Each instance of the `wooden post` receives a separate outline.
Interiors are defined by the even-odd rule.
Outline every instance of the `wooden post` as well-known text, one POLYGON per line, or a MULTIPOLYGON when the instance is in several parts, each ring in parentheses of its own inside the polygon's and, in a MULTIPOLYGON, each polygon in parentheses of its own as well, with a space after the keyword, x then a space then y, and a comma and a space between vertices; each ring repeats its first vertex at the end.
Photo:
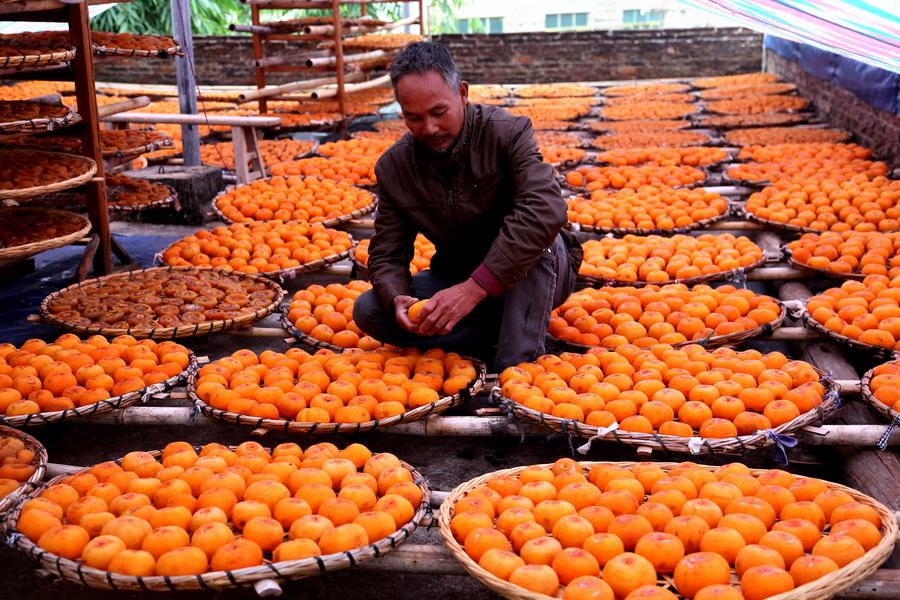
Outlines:
POLYGON ((424 0, 418 0, 419 14, 420 35, 424 37, 428 35, 428 19, 426 15, 426 9, 424 0))
POLYGON ((340 10, 340 0, 332 0, 332 14, 334 31, 336 75, 338 92, 337 96, 338 100, 338 108, 341 115, 342 125, 341 123, 342 130, 346 130, 346 123, 344 122, 346 118, 344 68, 342 24, 340 10))
MULTIPOLYGON (((96 176, 86 184, 87 203, 94 236, 99 238, 93 258, 94 275, 108 275, 112 270, 112 261, 111 238, 99 131, 98 114, 94 81, 88 10, 86 3, 66 4, 66 13, 71 41, 77 49, 75 57, 72 62, 78 111, 82 118, 81 129, 82 154, 94 160, 97 165, 96 176)), ((86 258, 90 261, 90 254, 86 252, 86 258)), ((86 272, 87 262, 83 266, 86 272)))
POLYGON ((237 126, 232 128, 232 140, 234 152, 234 164, 237 182, 242 185, 265 176, 266 173, 262 155, 259 149, 256 131, 255 127, 243 127, 237 126))
MULTIPOLYGON (((171 0, 171 5, 173 32, 175 40, 183 50, 183 55, 176 57, 176 75, 179 94, 179 106, 182 114, 197 114, 196 81, 193 71, 194 59, 193 52, 190 5, 188 0, 171 0)), ((199 130, 197 126, 192 124, 181 124, 184 165, 195 166, 200 165, 199 136, 199 130)))
MULTIPOLYGON (((254 60, 256 65, 255 72, 256 85, 258 89, 264 89, 266 86, 265 68, 259 66, 258 62, 264 58, 264 52, 263 41, 261 37, 257 32, 252 35, 252 47, 254 60)), ((251 22, 253 26, 261 26, 259 7, 255 4, 251 6, 251 22)), ((258 99, 258 109, 261 115, 267 113, 267 98, 261 95, 258 99)))

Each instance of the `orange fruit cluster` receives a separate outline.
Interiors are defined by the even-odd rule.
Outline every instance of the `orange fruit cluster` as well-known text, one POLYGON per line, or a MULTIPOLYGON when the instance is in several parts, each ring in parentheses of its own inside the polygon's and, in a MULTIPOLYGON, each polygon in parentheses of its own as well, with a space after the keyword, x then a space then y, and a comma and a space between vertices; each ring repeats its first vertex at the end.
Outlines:
POLYGON ((541 144, 539 148, 545 162, 558 166, 567 163, 574 164, 583 161, 587 156, 587 152, 582 149, 569 146, 541 144))
POLYGON ((653 132, 663 130, 677 130, 689 128, 692 123, 688 120, 662 120, 638 119, 636 120, 604 121, 592 121, 588 123, 591 130, 602 132, 653 132))
POLYGON ((74 84, 71 82, 59 82, 28 80, 29 81, 9 82, 11 84, 0 87, 0 100, 4 101, 19 100, 27 100, 46 95, 53 94, 70 94, 74 93, 74 84))
POLYGON ((144 179, 139 179, 120 174, 110 174, 105 176, 107 185, 107 197, 110 207, 136 207, 166 200, 172 196, 173 190, 164 184, 160 184, 144 179))
MULTIPOLYGON (((354 186, 346 180, 333 180, 309 176, 277 175, 270 178, 259 180, 228 190, 216 198, 216 208, 229 220, 237 223, 254 221, 277 220, 301 220, 315 223, 345 217, 357 210, 363 209, 373 204, 374 196, 369 192, 354 186)), ((273 172, 281 166, 295 163, 284 163, 272 167, 273 172)))
POLYGON ((437 401, 443 396, 454 395, 476 379, 477 373, 472 362, 453 353, 431 350, 423 354, 415 350, 400 352, 388 350, 311 355, 296 347, 283 354, 267 350, 258 355, 250 350, 240 350, 201 368, 196 385, 196 395, 212 407, 229 412, 264 418, 326 423, 357 423, 393 417, 437 401))
POLYGON ((596 148, 605 149, 635 149, 651 147, 671 147, 699 145, 711 142, 709 136, 705 134, 689 131, 659 130, 647 132, 627 132, 602 135, 591 140, 591 145, 596 148))
POLYGON ((669 344, 657 343, 644 348, 631 344, 618 345, 614 352, 594 347, 585 354, 544 355, 536 361, 505 369, 499 378, 504 396, 528 409, 598 427, 607 427, 617 422, 619 431, 688 437, 729 438, 783 425, 822 404, 825 392, 820 376, 810 364, 802 361, 791 361, 778 351, 764 355, 755 350, 737 351, 726 347, 710 351, 695 343, 677 349, 669 344))
POLYGON ((54 118, 63 117, 69 114, 69 109, 61 104, 53 104, 44 102, 17 100, 12 101, 3 101, 0 104, 0 121, 5 123, 23 120, 54 118))
POLYGON ((148 386, 164 382, 182 373, 190 364, 190 353, 183 345, 170 341, 157 343, 151 340, 136 341, 132 336, 120 336, 110 340, 97 334, 84 340, 73 334, 64 334, 50 344, 38 339, 29 339, 18 348, 10 343, 0 344, 0 413, 10 416, 69 410, 144 389, 148 386))
MULTIPOLYGON (((421 234, 417 234, 414 244, 414 257, 410 264, 410 273, 414 275, 419 272, 429 268, 431 259, 436 252, 434 244, 421 234)), ((354 257, 362 266, 367 266, 368 263, 370 239, 363 239, 358 242, 354 249, 354 257)))
POLYGON ((588 97, 551 98, 534 97, 536 98, 515 99, 515 106, 547 106, 568 107, 579 108, 583 110, 589 110, 593 105, 595 99, 588 97))
POLYGON ((677 597, 699 600, 760 600, 788 592, 853 562, 879 543, 883 535, 876 510, 822 480, 800 477, 781 470, 753 471, 737 462, 713 470, 688 462, 671 466, 646 463, 631 465, 604 463, 587 468, 567 458, 548 466, 532 465, 512 474, 498 474, 456 501, 449 525, 450 532, 469 557, 488 573, 533 593, 573 600, 673 600, 677 597))
POLYGON ((725 134, 724 139, 729 143, 742 146, 751 145, 766 145, 792 143, 835 143, 844 142, 851 136, 845 130, 823 128, 783 127, 765 127, 763 128, 752 128, 730 131, 725 134))
POLYGON ((345 232, 302 221, 252 221, 247 224, 239 223, 207 230, 201 230, 170 245, 163 253, 163 260, 166 265, 210 267, 249 273, 267 273, 296 268, 313 262, 342 254, 351 248, 353 239, 345 232))
POLYGON ((535 140, 539 146, 570 146, 574 147, 582 144, 583 138, 576 133, 572 132, 558 131, 539 131, 535 133, 535 140))
POLYGON ((896 361, 881 365, 874 368, 872 372, 872 377, 869 383, 869 390, 874 397, 885 406, 896 412, 900 412, 900 362, 896 361))
POLYGON ((649 93, 645 94, 636 94, 605 98, 604 103, 605 106, 613 106, 646 102, 664 102, 677 103, 681 104, 694 102, 696 99, 694 95, 690 93, 674 93, 660 94, 649 93))
POLYGON ((645 185, 669 187, 685 186, 699 183, 705 180, 706 174, 701 170, 694 167, 685 165, 649 166, 601 166, 585 165, 565 173, 566 182, 569 186, 577 188, 583 187, 590 191, 608 188, 620 189, 624 188, 637 189, 645 185))
POLYGON ((743 74, 724 76, 717 76, 694 79, 690 81, 691 85, 698 88, 712 88, 741 85, 774 83, 778 81, 777 77, 771 73, 757 72, 743 74))
POLYGON ((83 229, 87 224, 84 218, 70 213, 54 213, 39 208, 23 207, 10 207, 0 209, 0 248, 8 248, 37 242, 71 234, 83 229))
POLYGON ((355 138, 347 140, 343 140, 321 144, 316 150, 320 155, 328 157, 345 157, 352 160, 357 160, 363 157, 373 157, 378 158, 392 145, 391 141, 362 138, 355 138))
POLYGON ((592 192, 590 198, 575 196, 568 199, 568 218, 570 222, 602 229, 663 230, 690 227, 702 221, 726 214, 729 209, 727 201, 718 194, 701 189, 671 188, 659 186, 642 186, 635 190, 628 188, 611 192, 596 190, 592 192))
POLYGON ((885 275, 869 275, 862 281, 846 281, 839 287, 830 289, 809 299, 806 306, 808 314, 817 322, 830 331, 864 344, 871 346, 900 351, 900 279, 889 278, 885 275))
POLYGON ((698 93, 699 97, 707 100, 720 99, 728 99, 752 96, 762 96, 767 95, 780 94, 793 91, 797 87, 793 84, 787 83, 772 82, 774 83, 747 83, 717 87, 703 90, 698 93))
POLYGON ((856 175, 851 179, 842 181, 829 179, 821 181, 781 181, 751 195, 746 202, 745 211, 762 219, 824 231, 844 232, 852 230, 864 232, 880 231, 885 232, 900 229, 900 181, 880 176, 870 179, 863 175, 856 175))
POLYGON ((91 42, 93 46, 131 50, 141 50, 153 52, 165 51, 175 48, 176 44, 173 38, 165 36, 149 35, 140 35, 129 33, 119 33, 96 31, 91 31, 91 42))
POLYGON ((727 273, 740 268, 746 268, 761 261, 764 256, 763 250, 748 238, 743 236, 737 237, 730 234, 718 235, 705 234, 697 237, 686 235, 675 235, 670 237, 625 235, 621 238, 603 238, 599 240, 589 240, 583 244, 584 258, 579 274, 585 276, 631 283, 638 282, 665 283, 674 279, 681 280, 720 273, 727 273))
POLYGON ((870 160, 871 150, 854 144, 826 143, 812 143, 810 144, 782 144, 767 146, 749 146, 742 149, 737 158, 743 160, 751 160, 757 162, 748 162, 731 167, 726 171, 730 178, 751 181, 766 181, 774 183, 783 179, 796 180, 806 183, 828 179, 839 181, 861 175, 870 178, 885 176, 888 172, 888 166, 883 162, 870 160))
POLYGON ((798 96, 778 95, 765 95, 763 96, 755 96, 726 100, 707 102, 706 106, 707 110, 714 113, 731 114, 754 114, 802 110, 810 104, 806 99, 798 96))
POLYGON ((679 344, 749 331, 776 320, 781 315, 781 308, 772 298, 728 285, 715 288, 703 284, 690 288, 680 283, 662 286, 587 288, 574 293, 561 305, 552 312, 548 332, 558 339, 586 346, 600 346, 613 349, 628 342, 642 348, 656 343, 679 344))
POLYGON ((287 308, 287 318, 299 331, 312 337, 342 348, 358 348, 368 351, 377 349, 382 346, 381 342, 364 334, 353 321, 353 308, 356 298, 373 287, 370 282, 359 280, 353 280, 346 284, 331 283, 326 286, 315 284, 296 292, 287 308))
POLYGON ((482 103, 487 99, 497 99, 509 97, 509 89, 501 85, 493 84, 473 84, 469 86, 468 97, 471 102, 478 103, 482 103))
POLYGON ((18 489, 21 484, 29 479, 36 472, 36 453, 25 445, 24 441, 17 437, 0 435, 0 500, 18 489))
POLYGON ((374 185, 376 181, 374 167, 378 157, 371 155, 362 157, 352 157, 338 156, 330 158, 320 157, 314 157, 281 163, 273 166, 270 171, 273 176, 313 176, 340 182, 347 182, 358 185, 374 185))
POLYGON ((551 118, 539 118, 535 116, 529 116, 532 122, 533 128, 538 131, 544 131, 548 130, 557 131, 566 131, 576 127, 578 125, 570 121, 553 119, 551 118))
POLYGON ((679 83, 653 83, 651 84, 621 85, 602 88, 603 95, 609 97, 616 97, 638 95, 665 94, 679 93, 686 92, 689 88, 687 85, 679 83))
POLYGON ((640 147, 616 149, 600 153, 596 156, 596 161, 610 164, 615 166, 636 165, 646 165, 661 166, 678 165, 707 166, 722 161, 728 157, 729 153, 721 148, 695 146, 682 148, 660 147, 640 147))
POLYGON ((547 84, 541 84, 527 85, 516 88, 514 91, 515 96, 522 98, 531 98, 538 97, 549 98, 572 97, 581 97, 594 96, 597 92, 596 88, 584 85, 571 83, 549 83, 547 84))
POLYGON ((530 118, 533 122, 552 121, 573 121, 590 113, 590 105, 584 104, 567 104, 559 105, 552 103, 550 104, 540 104, 528 106, 518 106, 508 107, 506 110, 510 113, 517 116, 524 116, 530 118))
POLYGON ((408 127, 403 119, 386 119, 375 122, 373 125, 376 131, 383 132, 390 132, 402 135, 409 131, 408 127))
MULTIPOLYGON (((296 159, 312 150, 314 142, 307 140, 280 139, 276 140, 261 140, 257 142, 264 164, 268 167, 272 165, 296 159)), ((234 145, 230 143, 218 142, 216 143, 200 145, 201 162, 208 165, 230 170, 234 170, 234 145)))
POLYGON ((282 443, 270 451, 256 442, 245 442, 231 449, 219 443, 209 443, 198 450, 185 441, 168 443, 161 454, 133 451, 118 461, 104 462, 64 478, 24 504, 15 528, 46 552, 96 569, 127 576, 183 576, 228 571, 355 550, 394 533, 413 519, 423 493, 413 481, 413 473, 391 453, 374 454, 360 443, 340 449, 329 443, 314 444, 305 450, 293 443, 282 443))
POLYGON ((605 106, 600 109, 600 115, 604 118, 612 120, 658 119, 681 119, 697 112, 698 108, 694 104, 686 103, 672 103, 661 101, 647 101, 629 104, 609 106, 605 106))
POLYGON ((789 113, 762 113, 760 114, 714 115, 700 115, 695 118, 696 126, 706 128, 722 128, 726 129, 744 127, 761 127, 793 124, 803 122, 806 118, 803 114, 789 113))
POLYGON ((58 153, 36 152, 28 150, 5 149, 0 151, 0 190, 12 190, 44 186, 74 178, 85 174, 90 168, 90 163, 82 157, 58 153))
POLYGON ((866 275, 875 274, 886 275, 892 279, 900 274, 900 236, 873 232, 844 231, 839 233, 835 232, 827 232, 820 234, 805 233, 800 239, 787 243, 793 259, 799 263, 840 276, 849 274, 866 275))

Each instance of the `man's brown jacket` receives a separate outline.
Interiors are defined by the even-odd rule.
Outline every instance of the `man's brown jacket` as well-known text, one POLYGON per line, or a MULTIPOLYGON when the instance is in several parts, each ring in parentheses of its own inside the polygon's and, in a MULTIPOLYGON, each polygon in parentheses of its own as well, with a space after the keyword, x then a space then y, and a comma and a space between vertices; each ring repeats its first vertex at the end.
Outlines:
MULTIPOLYGON (((430 264, 434 274, 457 284, 471 276, 495 297, 523 278, 566 223, 566 205, 550 165, 542 161, 529 118, 513 116, 498 107, 470 104, 466 107, 463 129, 453 148, 444 155, 436 154, 407 134, 387 151, 376 164, 379 203, 368 261, 369 274, 382 305, 390 310, 394 296, 410 294, 409 264, 413 256, 415 235, 419 231, 435 244, 436 252, 430 264)), ((570 258, 576 273, 581 261, 581 247, 570 233, 563 230, 569 249, 570 258)))

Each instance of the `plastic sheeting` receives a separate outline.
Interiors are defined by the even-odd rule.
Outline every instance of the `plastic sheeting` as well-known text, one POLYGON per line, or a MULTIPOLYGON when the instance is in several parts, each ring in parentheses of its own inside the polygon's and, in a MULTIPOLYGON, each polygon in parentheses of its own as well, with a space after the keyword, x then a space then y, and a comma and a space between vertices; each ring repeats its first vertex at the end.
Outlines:
POLYGON ((866 64, 900 74, 900 3, 896 0, 679 0, 683 3, 727 17, 740 25, 794 42, 800 42, 829 53, 836 53, 866 64))

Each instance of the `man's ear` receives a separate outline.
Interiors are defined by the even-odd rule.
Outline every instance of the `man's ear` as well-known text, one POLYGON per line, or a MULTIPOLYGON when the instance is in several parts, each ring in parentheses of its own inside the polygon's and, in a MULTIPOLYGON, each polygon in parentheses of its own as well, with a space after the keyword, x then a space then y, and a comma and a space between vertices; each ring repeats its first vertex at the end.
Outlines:
POLYGON ((459 92, 461 97, 462 97, 464 105, 468 103, 468 98, 469 84, 465 81, 460 81, 459 92))

